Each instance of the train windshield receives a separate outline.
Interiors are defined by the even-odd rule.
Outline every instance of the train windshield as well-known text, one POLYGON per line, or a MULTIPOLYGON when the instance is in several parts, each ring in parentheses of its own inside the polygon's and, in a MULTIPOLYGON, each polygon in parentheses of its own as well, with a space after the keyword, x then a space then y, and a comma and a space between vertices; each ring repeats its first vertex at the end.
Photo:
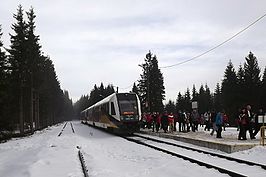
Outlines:
POLYGON ((132 94, 120 94, 122 95, 117 95, 118 100, 119 104, 120 110, 121 115, 134 115, 138 114, 138 107, 137 102, 136 95, 132 94))

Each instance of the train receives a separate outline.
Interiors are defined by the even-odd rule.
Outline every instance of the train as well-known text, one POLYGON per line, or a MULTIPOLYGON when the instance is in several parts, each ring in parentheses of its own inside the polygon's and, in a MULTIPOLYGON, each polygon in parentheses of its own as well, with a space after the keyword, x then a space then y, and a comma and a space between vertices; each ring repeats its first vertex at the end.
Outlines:
POLYGON ((81 112, 81 118, 82 122, 99 128, 105 129, 109 131, 114 133, 125 134, 131 134, 139 131, 140 127, 141 113, 141 107, 140 101, 136 93, 114 93, 109 96, 105 98, 91 106, 87 108, 81 112))

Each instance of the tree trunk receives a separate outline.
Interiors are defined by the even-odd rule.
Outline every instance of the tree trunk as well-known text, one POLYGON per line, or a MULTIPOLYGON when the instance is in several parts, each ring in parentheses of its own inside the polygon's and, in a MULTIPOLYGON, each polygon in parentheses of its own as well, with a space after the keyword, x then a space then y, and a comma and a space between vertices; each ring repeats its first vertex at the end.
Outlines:
POLYGON ((24 132, 24 125, 23 110, 23 89, 21 84, 20 88, 20 92, 19 107, 19 118, 20 130, 20 134, 22 134, 23 136, 24 132))
POLYGON ((33 90, 32 85, 31 83, 30 96, 30 130, 32 134, 34 132, 33 123, 34 112, 32 111, 34 111, 33 108, 33 90))

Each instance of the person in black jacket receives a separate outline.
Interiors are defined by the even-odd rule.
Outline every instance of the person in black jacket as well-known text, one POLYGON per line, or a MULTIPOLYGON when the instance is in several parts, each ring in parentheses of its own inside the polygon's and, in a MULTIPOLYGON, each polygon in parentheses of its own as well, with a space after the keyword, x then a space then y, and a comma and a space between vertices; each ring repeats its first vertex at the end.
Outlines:
POLYGON ((251 110, 251 106, 249 105, 247 105, 246 108, 247 126, 247 130, 249 131, 250 139, 255 139, 254 135, 253 137, 254 122, 255 122, 253 118, 254 118, 254 115, 251 110))
POLYGON ((212 135, 217 131, 216 122, 215 124, 216 118, 216 113, 217 115, 216 111, 213 110, 211 113, 211 120, 212 130, 210 134, 211 135, 212 135))
POLYGON ((165 111, 163 115, 161 117, 161 124, 164 131, 166 133, 168 129, 168 115, 166 111, 165 111))
POLYGON ((254 127, 255 131, 254 131, 252 136, 255 140, 255 137, 260 130, 260 129, 262 125, 262 123, 259 123, 258 120, 259 116, 264 116, 263 110, 261 107, 255 117, 255 122, 254 127))
POLYGON ((182 112, 183 111, 179 110, 178 115, 178 120, 179 128, 179 132, 182 132, 183 131, 182 126, 184 121, 184 117, 182 112))

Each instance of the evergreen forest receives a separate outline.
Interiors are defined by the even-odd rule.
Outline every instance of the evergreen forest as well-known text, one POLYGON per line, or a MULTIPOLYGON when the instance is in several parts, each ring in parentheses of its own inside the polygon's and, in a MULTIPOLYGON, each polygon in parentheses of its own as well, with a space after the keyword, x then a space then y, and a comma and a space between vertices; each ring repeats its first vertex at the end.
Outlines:
POLYGON ((40 36, 35 33, 36 28, 35 21, 36 16, 33 8, 30 8, 28 12, 24 12, 23 6, 19 5, 16 12, 13 16, 16 22, 10 26, 13 32, 10 35, 10 46, 6 47, 5 48, 1 38, 3 33, 0 25, 0 109, 0 126, 1 138, 5 136, 22 136, 25 134, 32 133, 36 130, 42 129, 48 126, 67 120, 72 119, 73 111, 72 101, 69 97, 68 91, 64 90, 64 92, 60 87, 60 83, 56 74, 55 68, 50 57, 42 52, 40 41, 40 36))
POLYGON ((211 92, 207 84, 203 85, 203 83, 197 91, 194 84, 191 90, 188 87, 185 93, 178 92, 177 95, 176 101, 169 100, 165 106, 166 110, 169 112, 176 112, 180 110, 188 112, 192 111, 191 103, 194 101, 198 101, 198 110, 200 114, 210 111, 224 111, 229 117, 229 121, 231 125, 234 125, 240 110, 250 104, 254 113, 256 113, 261 107, 265 112, 266 106, 266 69, 265 65, 263 73, 258 65, 258 60, 256 56, 251 52, 250 52, 244 59, 244 65, 239 65, 237 71, 230 60, 225 70, 221 83, 217 82, 214 92, 211 92))

